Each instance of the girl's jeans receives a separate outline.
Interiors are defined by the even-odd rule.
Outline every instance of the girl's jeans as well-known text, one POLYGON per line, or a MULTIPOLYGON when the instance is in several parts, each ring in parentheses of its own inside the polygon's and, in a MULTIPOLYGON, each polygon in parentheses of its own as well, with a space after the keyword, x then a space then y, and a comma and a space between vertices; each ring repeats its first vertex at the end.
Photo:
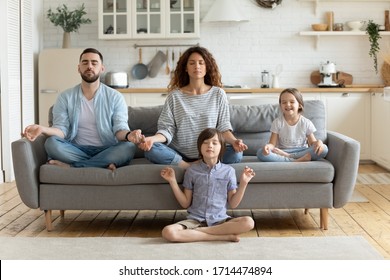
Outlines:
POLYGON ((283 151, 289 153, 291 157, 286 157, 272 152, 271 151, 269 155, 264 155, 263 153, 263 149, 259 149, 257 152, 257 157, 259 161, 266 162, 290 162, 294 161, 299 158, 300 158, 308 153, 310 153, 312 161, 316 161, 326 157, 325 156, 328 154, 328 149, 327 145, 323 144, 323 150, 321 154, 319 155, 314 152, 314 147, 312 146, 307 148, 303 148, 283 149, 283 151))
POLYGON ((50 136, 45 143, 45 148, 48 155, 49 159, 54 159, 69 164, 73 167, 100 167, 105 168, 114 163, 116 167, 127 165, 133 158, 136 150, 136 146, 134 143, 121 141, 114 145, 98 147, 92 146, 83 146, 72 143, 62 138, 55 136, 50 136))

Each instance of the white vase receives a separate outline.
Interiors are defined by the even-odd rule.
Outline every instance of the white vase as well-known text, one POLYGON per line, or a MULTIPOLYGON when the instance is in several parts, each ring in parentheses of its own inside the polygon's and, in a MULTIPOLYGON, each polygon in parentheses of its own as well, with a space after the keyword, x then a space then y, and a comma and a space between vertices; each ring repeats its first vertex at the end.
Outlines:
POLYGON ((71 41, 70 32, 64 32, 63 35, 63 41, 62 48, 70 48, 71 46, 71 41))

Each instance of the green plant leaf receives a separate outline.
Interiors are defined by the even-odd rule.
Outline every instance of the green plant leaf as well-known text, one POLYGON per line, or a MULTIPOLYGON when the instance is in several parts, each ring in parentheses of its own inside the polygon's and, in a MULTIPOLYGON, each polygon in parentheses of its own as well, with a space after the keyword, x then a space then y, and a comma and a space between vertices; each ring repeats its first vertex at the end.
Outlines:
POLYGON ((378 73, 378 62, 377 55, 380 49, 379 42, 381 38, 381 36, 379 32, 379 25, 375 23, 371 20, 369 20, 369 21, 366 28, 366 32, 369 36, 370 47, 369 54, 370 56, 373 60, 376 73, 378 73))
POLYGON ((83 18, 86 14, 84 3, 80 7, 72 11, 70 11, 66 5, 58 6, 54 11, 50 8, 47 12, 47 18, 56 26, 60 26, 66 32, 76 32, 80 28, 81 24, 88 24, 92 21, 88 18, 83 18))

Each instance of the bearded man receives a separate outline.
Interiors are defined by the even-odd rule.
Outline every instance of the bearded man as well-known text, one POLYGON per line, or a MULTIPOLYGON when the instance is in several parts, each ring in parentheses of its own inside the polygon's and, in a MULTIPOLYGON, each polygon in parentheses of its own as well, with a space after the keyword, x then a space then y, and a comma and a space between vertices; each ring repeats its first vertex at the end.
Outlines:
POLYGON ((99 51, 93 48, 87 48, 81 54, 79 59, 78 70, 82 79, 80 84, 61 93, 53 107, 53 125, 49 127, 36 124, 27 126, 21 135, 33 142, 41 133, 47 136, 45 147, 48 157, 48 164, 58 165, 62 167, 98 167, 107 168, 113 171, 118 167, 126 165, 133 159, 137 145, 144 140, 141 130, 130 131, 128 124, 128 116, 127 105, 122 94, 100 82, 100 75, 104 72, 103 57, 99 51))

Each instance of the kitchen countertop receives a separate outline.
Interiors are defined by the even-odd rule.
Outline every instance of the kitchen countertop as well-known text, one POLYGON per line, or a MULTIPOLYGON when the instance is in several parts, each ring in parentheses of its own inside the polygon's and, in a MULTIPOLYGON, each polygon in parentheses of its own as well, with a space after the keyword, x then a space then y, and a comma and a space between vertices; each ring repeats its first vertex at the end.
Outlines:
MULTIPOLYGON (((377 92, 382 92, 384 85, 350 85, 352 86, 347 86, 343 88, 321 88, 317 87, 309 88, 297 88, 303 93, 328 93, 326 92, 332 93, 332 92, 336 93, 351 92, 361 93, 368 92, 366 93, 377 92)), ((224 88, 226 93, 279 93, 285 88, 224 88)), ((125 88, 123 89, 116 89, 122 93, 166 93, 168 88, 125 88)))

